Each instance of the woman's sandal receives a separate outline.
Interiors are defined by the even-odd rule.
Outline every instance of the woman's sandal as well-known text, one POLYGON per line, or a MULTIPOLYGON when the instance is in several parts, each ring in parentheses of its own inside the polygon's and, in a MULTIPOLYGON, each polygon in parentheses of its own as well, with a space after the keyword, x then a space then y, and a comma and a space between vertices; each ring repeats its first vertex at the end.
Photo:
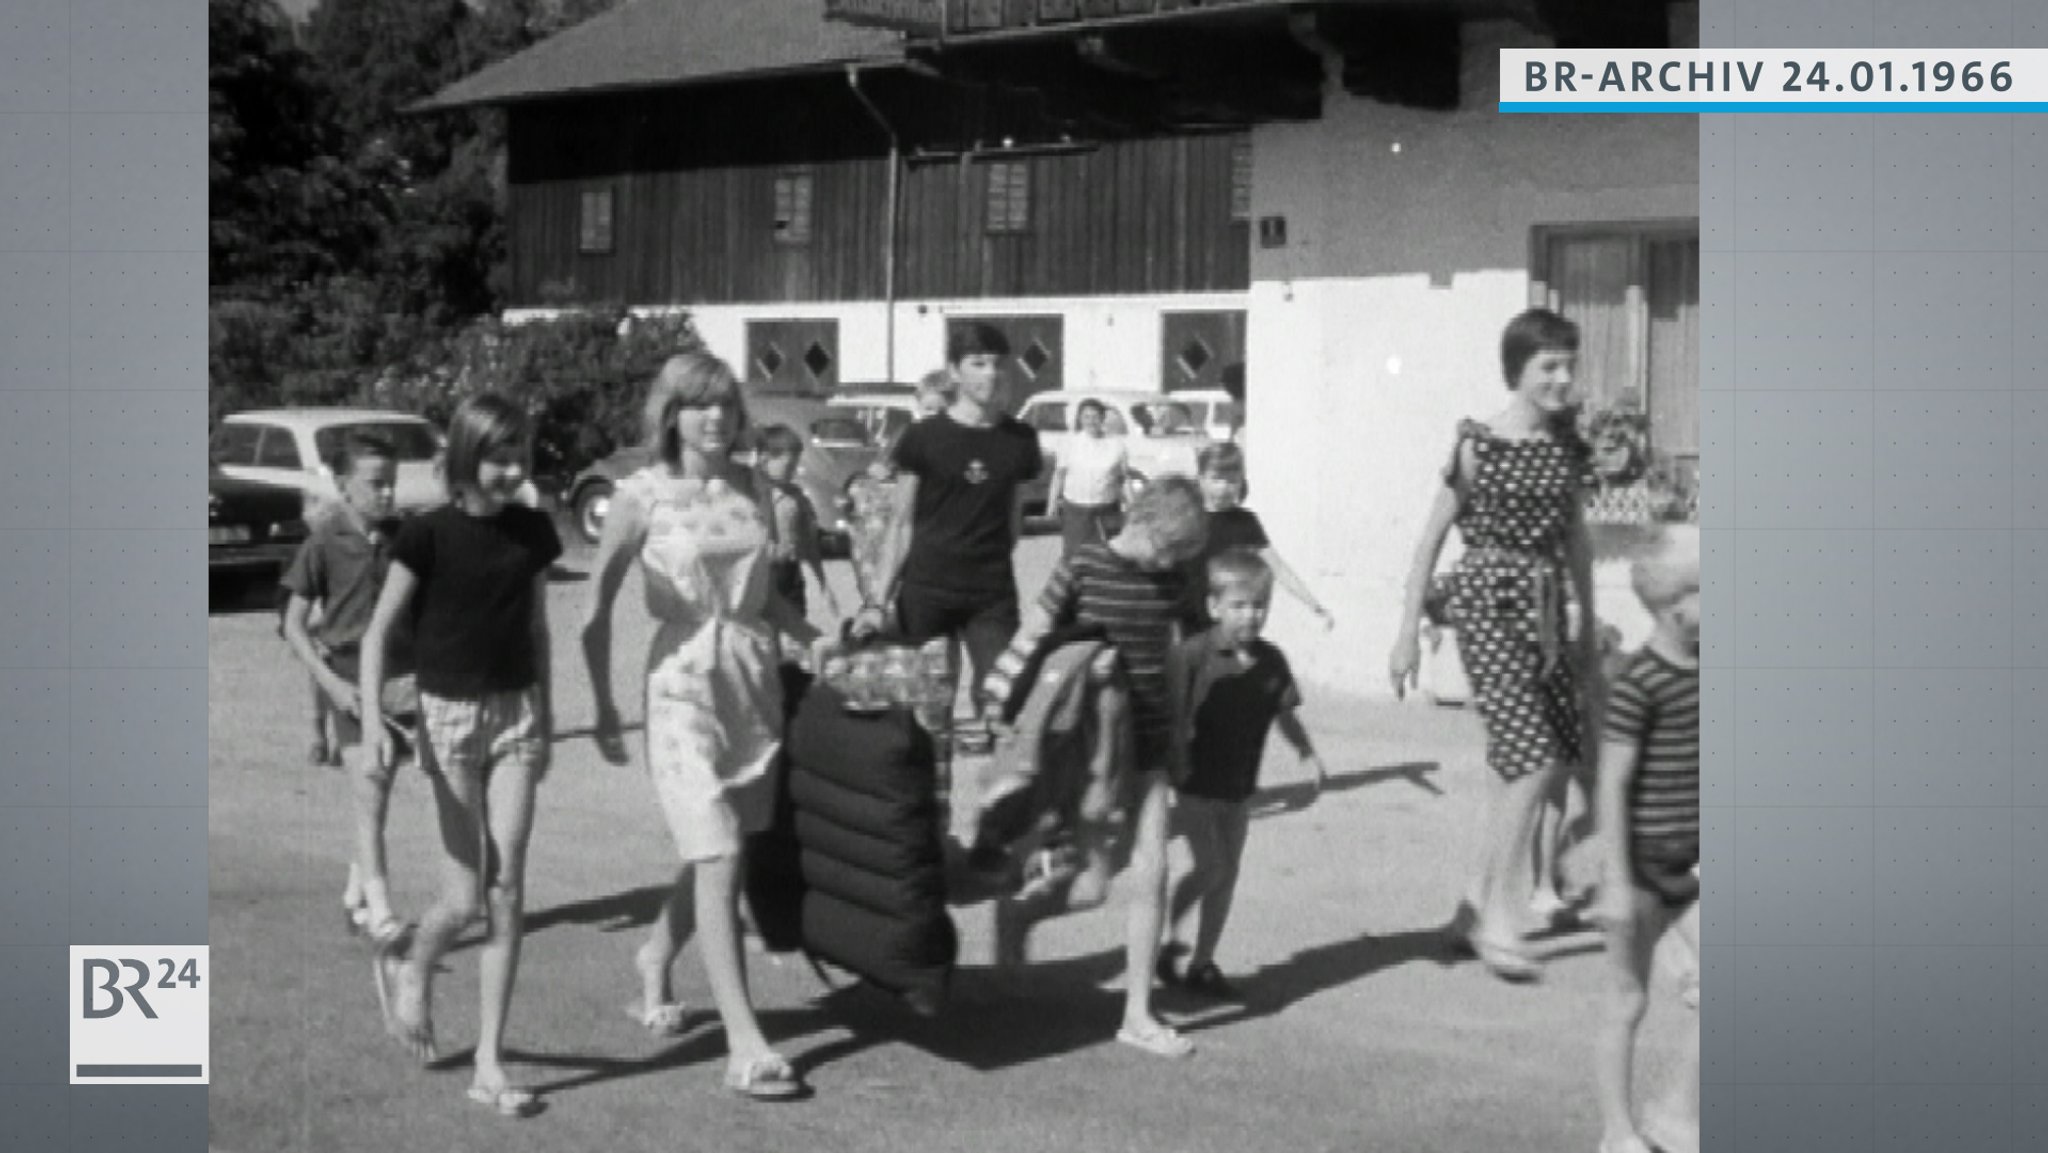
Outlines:
POLYGON ((803 1095, 805 1087, 790 1064, 778 1054, 769 1053, 738 1064, 729 1063, 723 1079, 726 1088, 751 1099, 765 1101, 784 1101, 803 1095))
POLYGON ((1150 1023, 1139 1027, 1124 1025, 1116 1035, 1117 1041, 1152 1055, 1169 1058, 1186 1058, 1194 1052, 1195 1045, 1176 1030, 1163 1024, 1150 1023))
POLYGON ((657 1037, 672 1038, 683 1036, 696 1022, 696 1017, 682 1003, 666 1002, 656 1006, 628 1005, 624 1007, 625 1016, 637 1023, 647 1032, 657 1037))
POLYGON ((473 1083, 466 1092, 468 1100, 494 1110, 499 1116, 511 1119, 522 1119, 530 1117, 542 1111, 543 1107, 537 1094, 529 1090, 508 1085, 490 1086, 473 1083))

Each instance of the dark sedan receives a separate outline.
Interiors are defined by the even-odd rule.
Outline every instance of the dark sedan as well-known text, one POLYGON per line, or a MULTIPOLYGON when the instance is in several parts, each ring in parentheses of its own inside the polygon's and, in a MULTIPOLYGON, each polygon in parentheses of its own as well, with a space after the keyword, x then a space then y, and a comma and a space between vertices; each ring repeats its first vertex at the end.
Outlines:
POLYGON ((230 478, 213 466, 209 468, 209 574, 280 574, 308 535, 303 495, 298 489, 230 478))
MULTIPOLYGON (((824 552, 829 556, 847 556, 850 543, 847 488, 880 453, 868 431, 855 414, 814 397, 756 393, 746 398, 750 422, 755 430, 774 424, 786 424, 803 435, 806 444, 795 478, 817 510, 824 552)), ((616 483, 649 463, 653 453, 642 445, 617 450, 578 473, 566 488, 562 502, 579 534, 593 544, 598 540, 616 483)))

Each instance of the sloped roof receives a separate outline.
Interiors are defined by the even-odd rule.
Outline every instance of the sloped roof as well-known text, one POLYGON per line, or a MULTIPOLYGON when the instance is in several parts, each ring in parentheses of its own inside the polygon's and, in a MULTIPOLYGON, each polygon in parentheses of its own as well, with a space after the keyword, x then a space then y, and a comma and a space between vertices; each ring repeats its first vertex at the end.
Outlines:
POLYGON ((852 62, 901 62, 901 41, 897 34, 826 20, 822 0, 628 0, 617 8, 572 27, 462 79, 412 108, 417 111, 509 103, 574 93, 676 85, 729 78, 814 70, 852 62))

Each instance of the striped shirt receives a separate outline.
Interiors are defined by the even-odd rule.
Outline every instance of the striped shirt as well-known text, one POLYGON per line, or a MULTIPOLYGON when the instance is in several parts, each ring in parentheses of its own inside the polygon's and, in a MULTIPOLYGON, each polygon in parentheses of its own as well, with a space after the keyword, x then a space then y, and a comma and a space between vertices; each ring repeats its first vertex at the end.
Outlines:
MULTIPOLYGON (((1099 625, 1106 633, 1130 682, 1132 711, 1140 763, 1145 769, 1168 767, 1173 740, 1174 716, 1167 667, 1175 636, 1175 622, 1183 599, 1185 575, 1180 570, 1151 571, 1117 555, 1104 544, 1083 544, 1058 564, 1039 598, 1039 607, 1050 617, 1053 628, 1082 624, 1099 625)), ((1018 687, 1009 683, 1031 654, 1017 649, 1035 646, 1040 638, 1020 635, 989 678, 996 697, 1003 701, 1018 687)))
POLYGON ((1611 687, 1604 723, 1606 740, 1629 744, 1638 750, 1638 761, 1628 797, 1630 829, 1635 843, 1697 841, 1699 834, 1699 678, 1697 668, 1678 667, 1646 646, 1633 656, 1611 687))

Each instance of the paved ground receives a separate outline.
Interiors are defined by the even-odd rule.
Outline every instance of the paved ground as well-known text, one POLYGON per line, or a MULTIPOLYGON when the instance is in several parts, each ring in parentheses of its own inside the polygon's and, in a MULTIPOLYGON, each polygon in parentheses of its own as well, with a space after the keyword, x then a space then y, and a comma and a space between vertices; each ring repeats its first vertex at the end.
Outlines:
MULTIPOLYGON (((1308 807, 1290 755, 1277 747, 1222 962, 1250 994, 1245 1008, 1217 1011, 1167 997, 1161 1004, 1202 1046, 1189 1062, 1170 1063, 1115 1045, 1122 920, 1113 910, 1073 918, 1041 932, 1034 981, 1014 997, 992 997, 983 979, 988 925, 982 910, 963 911, 962 1001, 937 1022, 919 1023, 873 993, 824 987, 803 962, 753 958, 755 992, 770 1036, 803 1068, 817 1096, 792 1106, 753 1105, 720 1089, 723 1047, 714 1025, 674 1042, 649 1039, 621 1015, 634 987, 628 960, 673 857, 639 769, 606 767, 578 735, 590 712, 570 638, 589 586, 572 575, 554 589, 562 742, 542 796, 529 881, 529 933, 510 1033, 519 1075, 548 1094, 549 1110, 528 1122, 505 1122, 464 1101, 465 1055, 424 1073, 401 1058, 380 1033, 365 953, 343 935, 338 902, 347 845, 346 788, 339 772, 305 767, 305 685, 264 611, 217 610, 210 623, 210 926, 215 974, 211 1131, 221 1153, 291 1150, 844 1150, 1399 1150, 1408 1153, 1593 1149, 1597 1133, 1588 1080, 1588 1029, 1602 975, 1593 937, 1564 935, 1544 944, 1556 960, 1540 987, 1512 988, 1441 952, 1437 930, 1455 899, 1479 766, 1476 722, 1460 711, 1314 700, 1305 715, 1336 777, 1336 788, 1308 807)), ((391 842, 400 907, 418 908, 431 834, 429 802, 416 776, 406 775, 395 799, 391 842)), ((474 1035, 474 952, 458 952, 441 989, 438 1026, 455 1050, 474 1035)), ((1649 1021, 1648 1060, 1662 1066, 1678 1025, 1668 980, 1649 1021)), ((692 951, 678 967, 679 993, 701 1006, 709 994, 692 951)), ((640 660, 645 625, 631 612, 620 642, 622 668, 640 660)), ((1028 542, 1023 579, 1033 588, 1055 544, 1028 542)))

